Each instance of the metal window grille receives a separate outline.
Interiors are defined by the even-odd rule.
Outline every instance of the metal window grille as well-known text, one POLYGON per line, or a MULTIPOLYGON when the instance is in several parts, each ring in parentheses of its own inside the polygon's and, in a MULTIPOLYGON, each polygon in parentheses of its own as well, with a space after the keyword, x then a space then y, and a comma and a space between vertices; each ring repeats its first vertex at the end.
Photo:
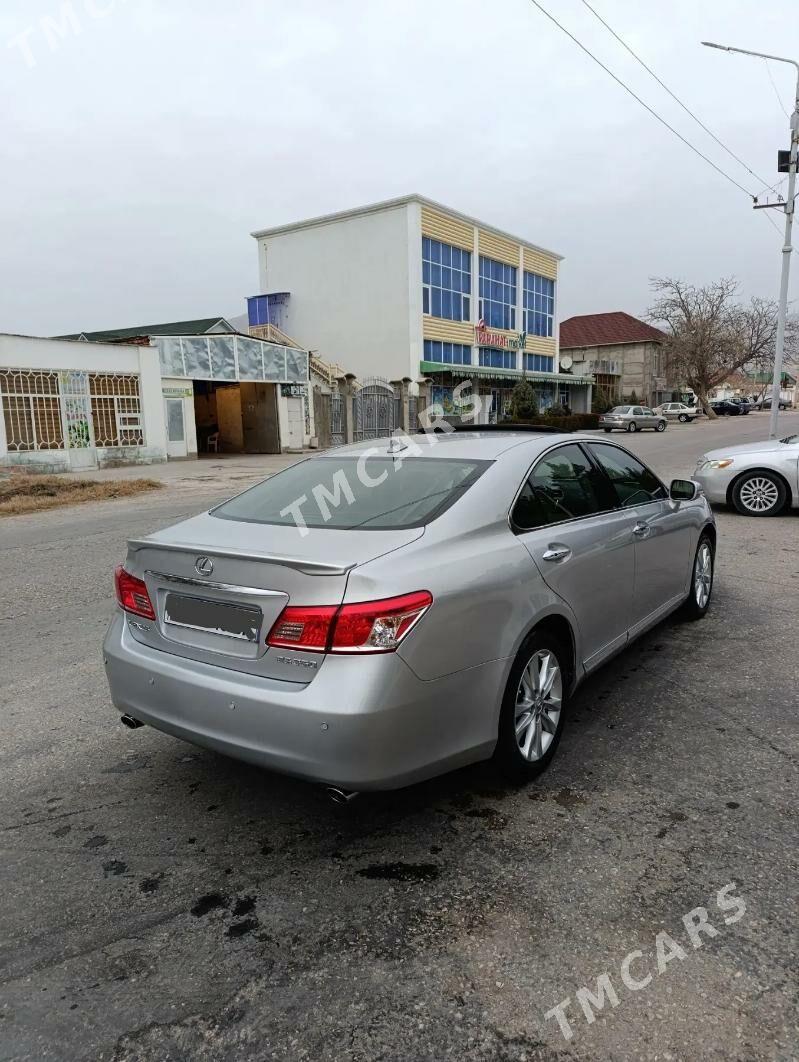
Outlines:
POLYGON ((59 397, 59 377, 57 372, 6 369, 0 371, 0 402, 2 404, 8 451, 20 451, 64 448, 64 438, 59 397))
POLYGON ((144 445, 139 392, 139 379, 137 375, 116 373, 99 374, 91 373, 88 379, 95 443, 96 447, 139 446, 144 445))

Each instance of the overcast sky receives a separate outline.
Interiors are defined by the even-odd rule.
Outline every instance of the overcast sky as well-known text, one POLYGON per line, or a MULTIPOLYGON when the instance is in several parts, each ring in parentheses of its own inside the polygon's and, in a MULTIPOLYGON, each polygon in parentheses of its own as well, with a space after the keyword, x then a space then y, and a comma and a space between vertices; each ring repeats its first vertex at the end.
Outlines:
MULTIPOLYGON (((47 334, 244 312, 244 299, 259 287, 253 230, 416 191, 563 254, 559 316, 622 309, 640 315, 649 304, 648 276, 673 275, 701 284, 730 273, 739 276, 744 293, 777 297, 781 241, 765 214, 656 122, 527 0, 133 0, 3 0, 0 12, 0 78, 5 126, 0 142, 0 331, 47 334)), ((776 150, 788 146, 787 123, 764 62, 699 47, 704 38, 767 52, 799 54, 795 0, 671 0, 666 5, 627 0, 591 0, 593 6, 730 148, 767 182, 776 182, 776 150)), ((632 59, 579 0, 541 0, 564 24, 671 123, 749 191, 761 185, 709 138, 632 59)), ((771 63, 770 71, 787 108, 793 97, 793 67, 771 63)), ((791 296, 796 297, 799 266, 795 261, 791 296)))

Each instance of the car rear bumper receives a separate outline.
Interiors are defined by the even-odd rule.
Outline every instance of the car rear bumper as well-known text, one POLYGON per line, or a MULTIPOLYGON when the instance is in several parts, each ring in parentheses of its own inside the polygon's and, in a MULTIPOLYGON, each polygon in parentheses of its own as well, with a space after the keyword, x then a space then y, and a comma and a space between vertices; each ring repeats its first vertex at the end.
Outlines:
POLYGON ((494 661, 431 681, 421 681, 397 654, 326 657, 310 683, 295 683, 259 677, 167 654, 134 640, 123 614, 118 611, 109 628, 102 648, 112 699, 117 709, 173 736, 252 763, 310 780, 357 790, 399 787, 490 756, 496 740, 499 708, 508 662, 494 661))

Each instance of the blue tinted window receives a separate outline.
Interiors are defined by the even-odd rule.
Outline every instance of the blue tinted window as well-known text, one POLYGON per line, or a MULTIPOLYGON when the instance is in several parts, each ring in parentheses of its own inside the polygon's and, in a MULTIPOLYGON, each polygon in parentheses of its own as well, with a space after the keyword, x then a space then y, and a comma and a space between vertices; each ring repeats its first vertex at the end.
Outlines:
POLYGON ((524 276, 523 302, 524 316, 524 330, 532 335, 550 338, 553 334, 555 287, 554 280, 525 271, 524 276))
POLYGON ((485 257, 480 255, 479 266, 479 315, 485 322, 488 327, 511 330, 516 328, 516 293, 517 271, 515 267, 485 257))
POLYGON ((426 361, 447 364, 472 364, 472 346, 434 340, 424 339, 424 357, 426 361))
POLYGON ((423 312, 450 320, 468 321, 470 317, 471 267, 471 253, 428 237, 422 237, 423 293, 423 312))
POLYGON ((517 352, 512 350, 502 350, 493 348, 481 347, 479 350, 479 365, 496 368, 513 369, 517 369, 517 352))
POLYGON ((554 357, 538 354, 524 353, 524 368, 529 371, 544 372, 554 372, 554 357))

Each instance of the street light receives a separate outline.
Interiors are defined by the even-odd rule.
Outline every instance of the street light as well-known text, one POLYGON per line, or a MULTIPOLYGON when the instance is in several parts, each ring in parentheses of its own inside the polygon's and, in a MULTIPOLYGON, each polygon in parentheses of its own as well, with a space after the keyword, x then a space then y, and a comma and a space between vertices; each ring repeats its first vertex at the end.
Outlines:
POLYGON ((702 45, 732 53, 738 53, 791 64, 797 69, 797 82, 794 109, 790 119, 790 144, 787 197, 784 205, 785 227, 781 274, 772 394, 769 438, 776 438, 778 434, 779 401, 781 389, 784 340, 787 310, 792 228, 795 202, 795 188, 797 169, 797 156, 799 152, 799 61, 729 46, 703 41, 702 45))

